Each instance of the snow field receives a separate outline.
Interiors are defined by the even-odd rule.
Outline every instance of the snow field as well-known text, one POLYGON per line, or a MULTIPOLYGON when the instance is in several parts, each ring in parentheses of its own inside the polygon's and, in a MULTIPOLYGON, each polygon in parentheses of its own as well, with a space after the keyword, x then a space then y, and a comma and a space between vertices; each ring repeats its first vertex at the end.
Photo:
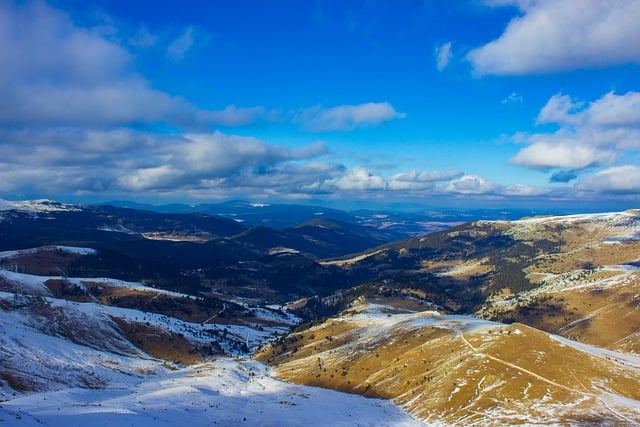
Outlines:
POLYGON ((258 362, 224 358, 208 364, 148 376, 142 381, 132 381, 127 388, 104 390, 72 389, 26 396, 0 403, 0 419, 3 425, 24 427, 35 426, 66 427, 73 425, 162 427, 189 427, 202 425, 283 427, 292 426, 360 426, 415 427, 426 425, 411 417, 390 402, 311 387, 289 384, 270 377, 268 368, 258 362))

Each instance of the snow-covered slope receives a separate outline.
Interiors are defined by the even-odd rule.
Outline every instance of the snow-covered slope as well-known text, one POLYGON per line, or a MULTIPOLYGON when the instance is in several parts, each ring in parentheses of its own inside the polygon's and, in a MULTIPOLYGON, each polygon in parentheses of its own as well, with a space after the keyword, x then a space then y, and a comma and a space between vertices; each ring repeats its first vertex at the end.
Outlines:
POLYGON ((143 373, 159 372, 167 370, 159 363, 151 359, 118 334, 112 321, 106 316, 96 313, 92 316, 75 315, 58 313, 59 317, 53 317, 47 314, 46 300, 35 300, 0 292, 0 370, 0 401, 22 392, 61 390, 72 387, 93 388, 120 387, 131 382, 131 378, 141 378, 143 373), (28 310, 16 309, 21 305, 31 305, 28 310), (7 310, 8 306, 13 306, 14 310, 7 310))
MULTIPOLYGON (((0 269, 0 388, 3 394, 10 393, 12 388, 21 392, 48 391, 72 386, 105 387, 112 383, 105 376, 112 367, 115 372, 129 372, 128 368, 119 368, 121 357, 151 359, 151 355, 171 363, 189 364, 203 361, 215 355, 245 355, 274 337, 288 332, 300 319, 284 311, 226 302, 152 288, 140 283, 104 278, 84 278, 60 276, 43 276, 0 269), (73 358, 80 353, 85 364, 73 358), (102 358, 109 362, 101 368, 102 358)), ((56 246, 13 251, 0 252, 0 260, 21 270, 20 258, 27 256, 39 263, 50 258, 51 253, 64 252, 78 257, 97 254, 94 249, 56 246)))
POLYGON ((48 212, 71 211, 77 211, 82 210, 76 205, 66 204, 47 199, 43 199, 22 201, 8 201, 0 199, 0 211, 14 210, 32 212, 48 212))
POLYGON ((576 228, 589 232, 582 235, 585 244, 589 240, 609 242, 629 240, 638 240, 640 236, 640 211, 634 210, 630 210, 622 212, 614 212, 594 214, 581 214, 571 215, 527 218, 515 221, 479 221, 479 223, 507 224, 511 230, 506 234, 517 236, 527 236, 545 229, 549 230, 555 227, 576 228))
POLYGON ((142 379, 132 378, 128 384, 106 390, 70 389, 21 397, 0 403, 0 424, 4 426, 34 426, 67 427, 72 425, 156 427, 233 426, 359 426, 415 427, 424 425, 387 401, 366 398, 317 388, 289 384, 269 377, 268 368, 259 363, 245 360, 220 359, 214 362, 170 372, 147 375, 142 379))

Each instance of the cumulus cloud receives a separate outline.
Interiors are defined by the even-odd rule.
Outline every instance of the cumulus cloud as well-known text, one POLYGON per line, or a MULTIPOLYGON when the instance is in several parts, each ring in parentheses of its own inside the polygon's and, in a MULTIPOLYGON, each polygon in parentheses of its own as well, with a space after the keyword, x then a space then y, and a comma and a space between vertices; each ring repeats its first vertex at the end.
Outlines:
POLYGON ((399 118, 405 118, 406 114, 397 112, 393 106, 387 102, 371 102, 357 105, 343 105, 331 108, 325 108, 318 106, 307 108, 299 112, 294 118, 294 122, 300 123, 304 129, 314 132, 347 131, 362 127, 372 127, 391 120, 399 118))
POLYGON ((396 174, 392 176, 388 183, 388 188, 392 190, 422 190, 434 188, 434 183, 442 181, 448 181, 462 176, 464 174, 460 171, 448 171, 444 172, 436 171, 427 171, 419 172, 415 170, 396 174))
POLYGON ((600 193, 635 194, 640 193, 640 167, 633 165, 624 165, 622 166, 612 167, 598 172, 592 175, 584 177, 578 182, 576 186, 579 190, 600 193))
POLYGON ((245 177, 258 174, 262 171, 267 171, 285 162, 312 159, 326 153, 326 146, 322 143, 311 144, 296 150, 269 145, 255 138, 229 135, 216 132, 208 134, 188 134, 175 144, 163 146, 156 151, 154 158, 157 165, 137 168, 121 176, 118 182, 122 188, 134 191, 154 189, 158 190, 170 186, 179 187, 184 184, 197 187, 208 181, 223 178, 228 181, 231 177, 241 176, 245 177))
POLYGON ((475 73, 479 75, 494 74, 508 74, 512 75, 555 72, 597 66, 603 67, 628 63, 640 63, 640 44, 636 42, 640 37, 640 3, 635 0, 611 0, 607 1, 595 0, 494 0, 485 2, 492 6, 517 6, 523 14, 511 20, 504 32, 499 38, 470 52, 466 57, 473 65, 475 73))
POLYGON ((365 169, 361 167, 357 167, 348 170, 340 177, 325 181, 323 187, 335 187, 335 189, 342 191, 359 191, 384 190, 386 186, 384 179, 379 176, 374 175, 370 173, 365 169))
POLYGON ((598 100, 592 103, 584 113, 592 124, 596 126, 611 127, 630 127, 637 128, 640 124, 640 92, 629 92, 623 95, 618 95, 613 92, 609 92, 598 100))
POLYGON ((517 184, 507 186, 500 191, 501 194, 506 196, 527 197, 532 197, 543 196, 549 194, 551 190, 543 187, 517 184))
MULTIPOLYGON (((243 125, 255 120, 268 117, 271 113, 260 107, 244 109, 231 106, 221 111, 205 111, 179 97, 154 89, 146 79, 135 71, 133 54, 125 48, 107 37, 100 29, 76 26, 67 14, 42 2, 28 2, 24 3, 0 2, 0 61, 2 68, 0 75, 0 125, 21 126, 115 126, 163 123, 186 128, 199 128, 218 125, 227 126, 243 125)), ((187 36, 191 37, 193 30, 187 29, 180 39, 185 39, 173 49, 175 55, 186 54, 187 36)), ((153 43, 152 36, 143 34, 139 44, 153 43)))
MULTIPOLYGON (((16 194, 139 194, 205 198, 258 197, 305 198, 320 194, 336 197, 375 197, 384 194, 394 197, 450 196, 499 197, 503 195, 528 196, 543 193, 539 188, 522 186, 503 187, 475 175, 466 175, 459 171, 406 171, 387 177, 380 165, 371 170, 327 160, 328 147, 320 142, 305 145, 277 146, 260 139, 211 131, 210 126, 232 127, 249 125, 261 121, 292 122, 311 132, 347 131, 363 127, 371 127, 406 116, 387 102, 374 102, 325 108, 318 106, 287 114, 260 107, 238 107, 233 105, 217 110, 205 110, 180 97, 153 88, 150 82, 135 70, 134 47, 143 48, 159 44, 157 37, 145 30, 128 37, 99 28, 80 26, 68 15, 42 2, 0 2, 0 191, 16 194)), ((560 95, 556 106, 549 104, 547 113, 540 115, 539 122, 558 122, 564 135, 584 137, 596 152, 616 152, 622 147, 640 143, 631 137, 636 119, 637 94, 616 95, 612 93, 586 107, 560 95), (598 133, 585 131, 597 127, 598 133), (615 147, 607 144, 617 140, 615 147)), ((199 42, 198 28, 188 27, 169 47, 167 54, 177 60, 189 55, 199 42)), ((451 45, 441 45, 442 67, 451 57, 451 45)), ((542 140, 531 136, 527 149, 542 140)))
POLYGON ((539 113, 537 119, 537 124, 554 123, 565 125, 574 125, 580 123, 582 115, 579 113, 580 109, 584 106, 584 102, 574 102, 569 95, 555 94, 549 100, 539 113))
POLYGON ((187 142, 181 146, 176 148, 173 156, 184 168, 196 173, 201 173, 217 175, 223 175, 243 167, 251 167, 264 166, 286 161, 308 159, 325 154, 327 150, 324 143, 316 143, 298 150, 293 150, 282 147, 276 147, 265 143, 255 138, 229 135, 216 132, 211 134, 194 134, 185 136, 187 142))
POLYGON ((452 45, 451 42, 446 42, 441 45, 435 49, 436 67, 438 71, 442 71, 448 66, 451 59, 453 55, 451 49, 452 45))
POLYGON ((302 199, 315 196, 372 198, 385 197, 433 197, 450 196, 498 197, 508 195, 516 197, 543 194, 539 189, 520 187, 504 188, 476 175, 464 175, 459 171, 408 171, 395 174, 388 178, 359 166, 349 167, 327 160, 328 149, 324 143, 319 142, 295 148, 276 146, 255 138, 214 132, 178 135, 162 134, 124 128, 99 130, 59 129, 0 129, 0 192, 56 194, 136 194, 172 196, 199 198, 270 197, 302 199))
POLYGON ((500 188, 500 186, 477 175, 464 175, 459 178, 452 180, 446 187, 446 192, 463 195, 474 195, 489 194, 497 192, 500 188))
POLYGON ((185 172, 168 165, 163 165, 156 167, 139 169, 130 175, 123 176, 118 179, 118 183, 122 188, 136 192, 152 189, 175 188, 178 184, 178 180, 184 176, 185 172))
POLYGON ((535 169, 549 169, 553 168, 574 169, 583 169, 592 166, 603 164, 610 164, 619 158, 619 154, 611 150, 604 150, 582 143, 578 140, 559 137, 551 135, 546 137, 532 138, 530 145, 522 150, 509 160, 513 163, 535 169))
MULTIPOLYGON (((537 124, 555 124, 559 128, 553 133, 538 133, 526 136, 523 141, 528 145, 509 160, 513 163, 535 169, 548 170, 556 168, 577 171, 592 167, 614 165, 628 150, 640 150, 640 93, 631 91, 621 96, 611 92, 590 103, 575 101, 566 95, 558 94, 552 96, 537 116, 537 124)), ((566 175, 558 175, 551 179, 569 177, 566 175)))
POLYGON ((319 142, 295 148, 278 147, 254 138, 224 134, 220 132, 178 135, 161 134, 123 128, 99 130, 73 129, 0 129, 0 190, 54 194, 60 191, 73 192, 139 193, 163 191, 181 195, 188 190, 204 192, 214 186, 221 192, 250 187, 255 188, 279 187, 283 193, 311 182, 322 181, 338 176, 341 169, 335 165, 319 163, 318 159, 327 153, 326 144, 319 142))

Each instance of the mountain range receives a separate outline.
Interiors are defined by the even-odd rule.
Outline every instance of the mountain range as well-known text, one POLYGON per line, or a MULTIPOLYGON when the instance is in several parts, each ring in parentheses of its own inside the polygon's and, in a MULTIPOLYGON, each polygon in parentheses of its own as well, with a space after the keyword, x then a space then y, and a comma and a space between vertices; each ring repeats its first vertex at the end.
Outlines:
POLYGON ((327 425, 318 415, 328 401, 336 401, 330 424, 359 425, 550 425, 640 425, 640 340, 640 211, 529 217, 515 220, 497 217, 466 222, 443 220, 432 230, 434 213, 352 213, 291 206, 289 218, 283 218, 283 207, 235 202, 207 212, 157 212, 132 207, 73 205, 41 200, 0 203, 0 418, 9 425, 62 425, 81 420, 99 423, 130 422, 135 425, 183 425, 178 411, 189 411, 202 423, 285 425, 327 425), (326 395, 306 385, 336 390, 326 395), (167 389, 167 399, 160 398, 161 388, 167 389), (181 402, 167 410, 172 398, 181 402))

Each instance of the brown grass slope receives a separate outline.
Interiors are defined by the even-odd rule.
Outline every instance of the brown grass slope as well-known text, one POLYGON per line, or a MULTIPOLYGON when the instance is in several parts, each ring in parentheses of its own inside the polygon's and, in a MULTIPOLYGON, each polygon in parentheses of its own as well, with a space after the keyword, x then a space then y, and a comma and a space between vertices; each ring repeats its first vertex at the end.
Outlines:
POLYGON ((561 244, 558 251, 539 254, 522 270, 533 286, 530 290, 512 295, 506 293, 492 295, 479 312, 482 316, 500 320, 517 321, 579 341, 619 351, 640 354, 640 270, 637 266, 640 255, 640 217, 633 211, 620 214, 598 217, 553 218, 546 221, 534 220, 514 222, 508 232, 515 237, 523 239, 538 235, 545 235, 545 228, 554 224, 561 230, 557 237, 561 244))
POLYGON ((409 312, 388 306, 362 304, 313 328, 293 334, 262 350, 255 357, 275 366, 275 375, 287 381, 330 388, 375 397, 392 399, 416 416, 429 422, 459 425, 569 424, 593 423, 615 425, 640 424, 640 359, 596 350, 576 348, 545 333, 521 324, 504 325, 466 316, 447 316, 432 312, 409 312))
POLYGON ((329 267, 342 270, 346 274, 374 283, 382 281, 399 288, 412 288, 424 292, 434 302, 451 311, 462 313, 473 313, 482 317, 507 323, 519 322, 579 341, 619 351, 640 354, 640 218, 638 210, 615 213, 522 219, 518 221, 479 221, 436 233, 387 245, 351 258, 324 263, 329 267))

